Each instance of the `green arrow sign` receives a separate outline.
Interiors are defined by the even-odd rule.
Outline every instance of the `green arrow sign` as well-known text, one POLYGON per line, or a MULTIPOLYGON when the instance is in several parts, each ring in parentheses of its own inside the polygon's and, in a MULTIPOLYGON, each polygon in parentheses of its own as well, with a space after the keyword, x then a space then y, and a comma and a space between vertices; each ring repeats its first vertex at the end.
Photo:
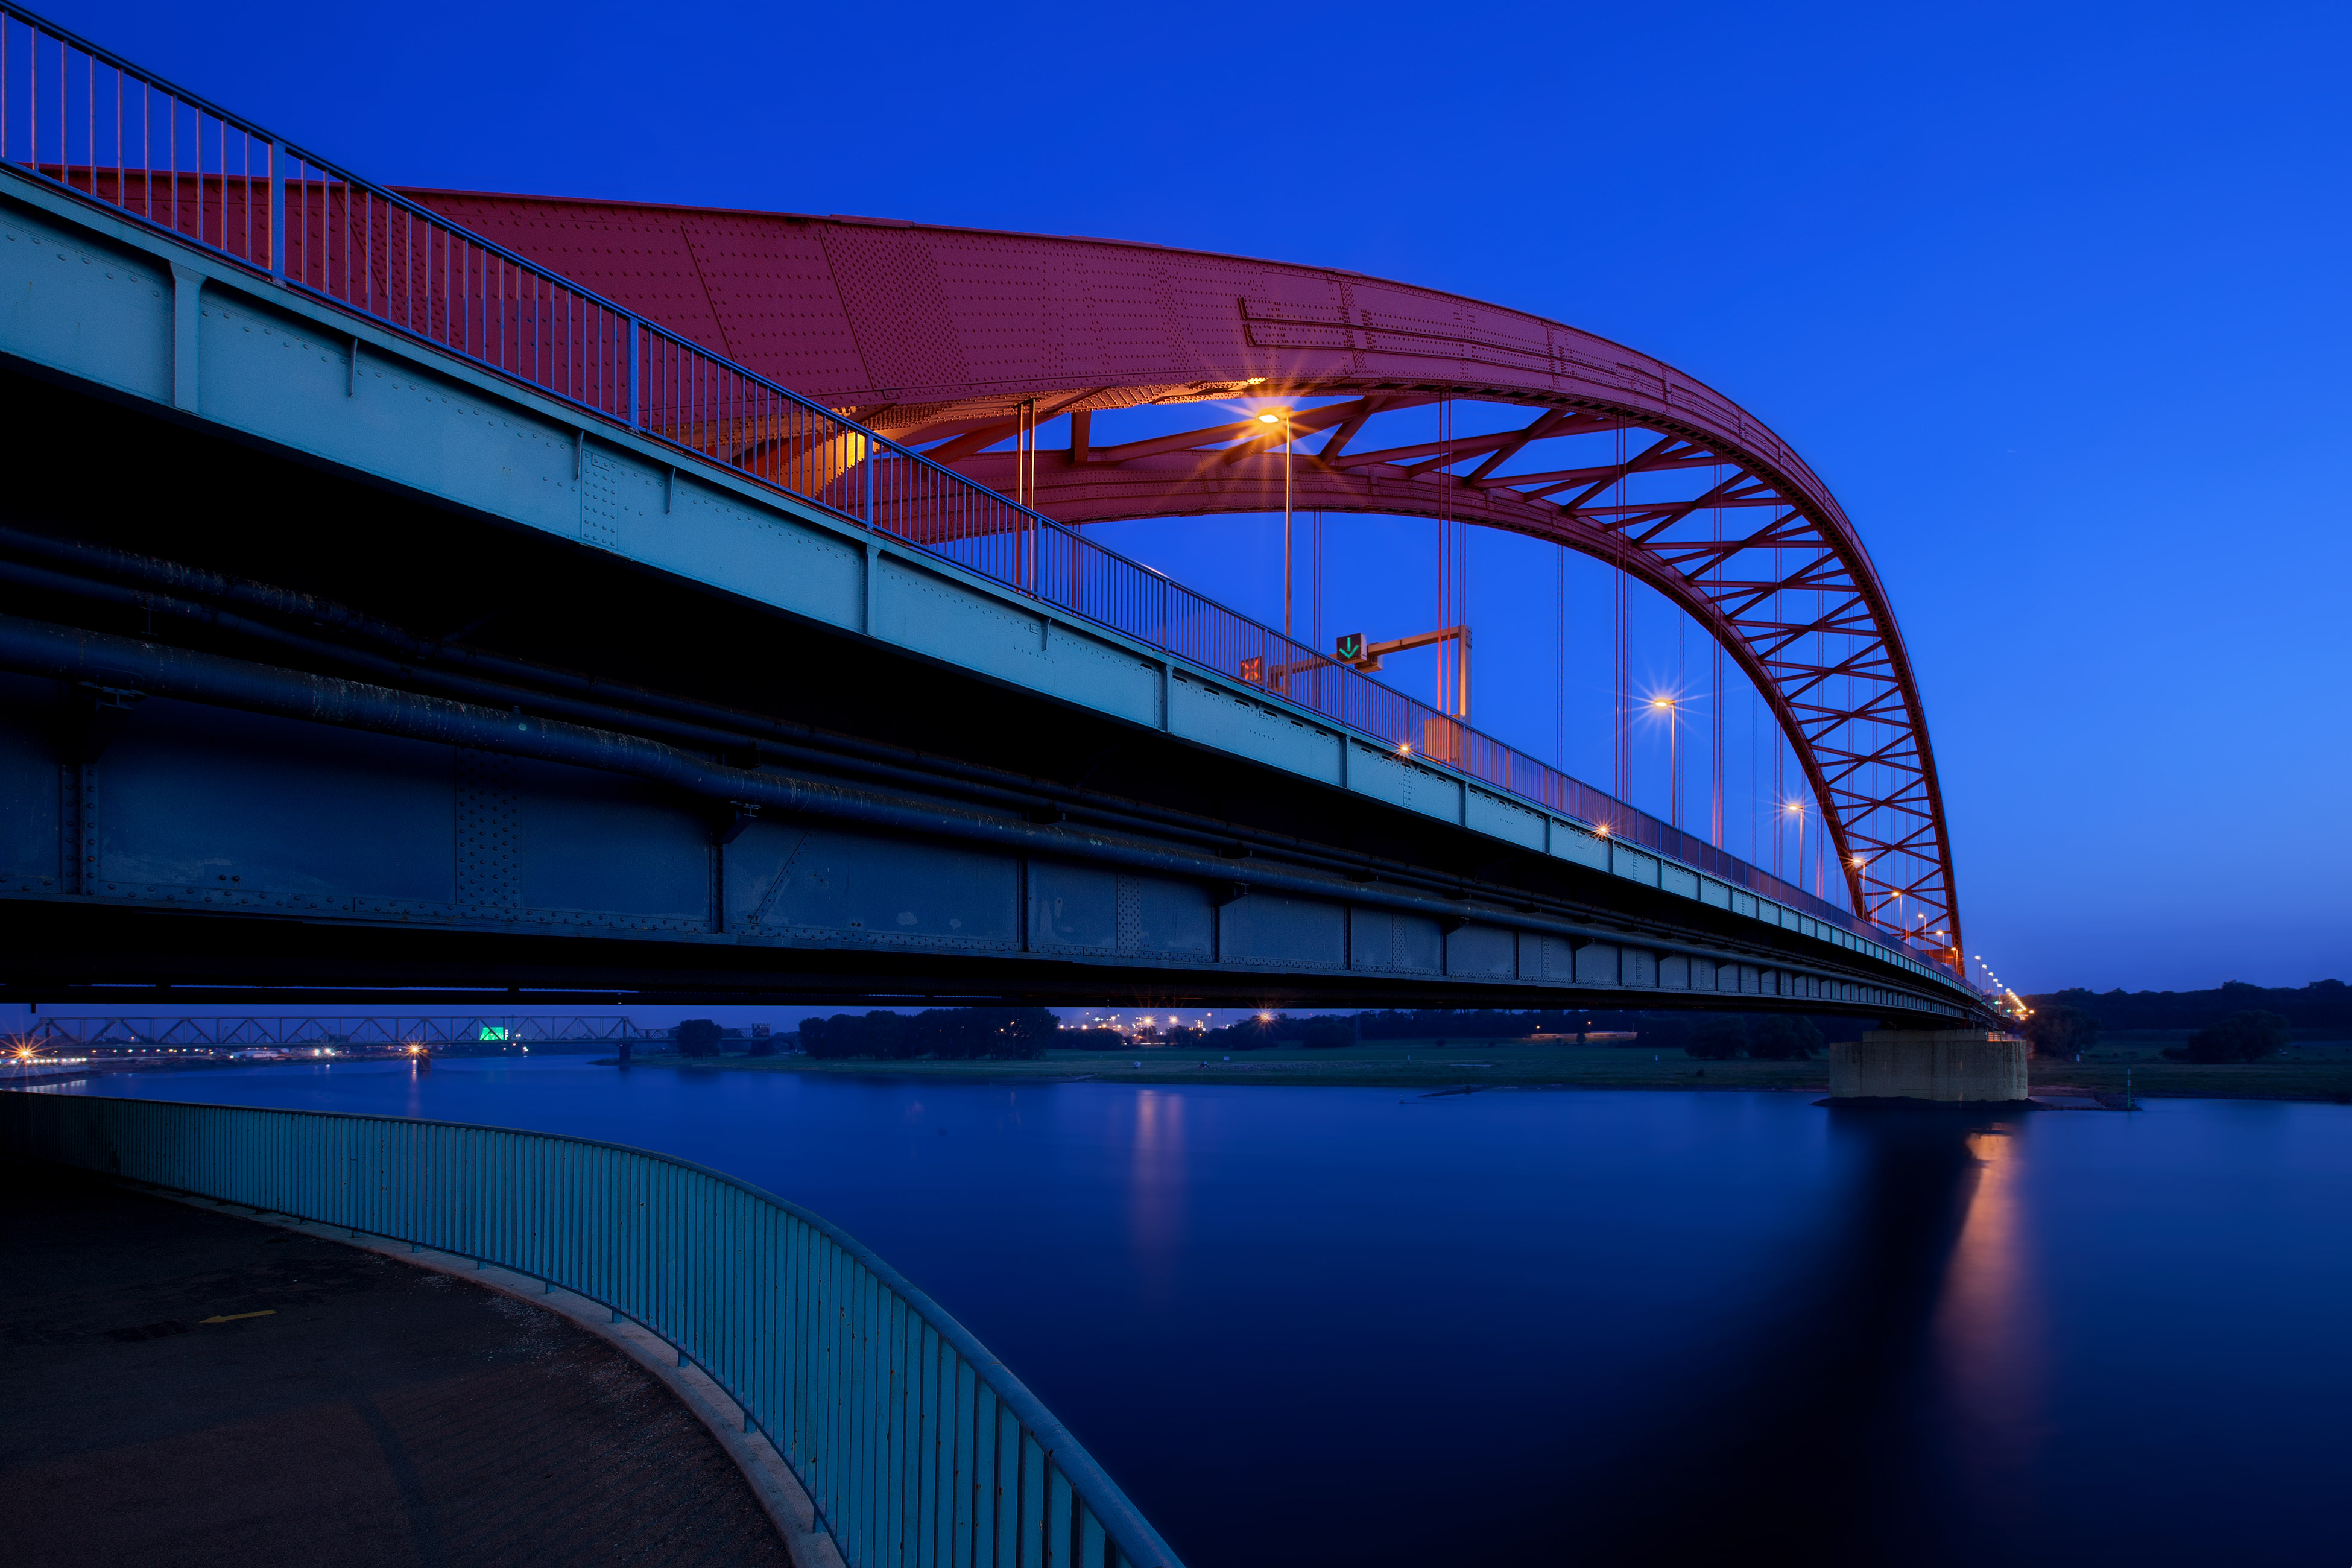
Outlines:
POLYGON ((1363 634, 1349 634, 1339 638, 1336 646, 1335 658, 1340 663, 1353 664, 1360 662, 1364 657, 1365 639, 1363 634))

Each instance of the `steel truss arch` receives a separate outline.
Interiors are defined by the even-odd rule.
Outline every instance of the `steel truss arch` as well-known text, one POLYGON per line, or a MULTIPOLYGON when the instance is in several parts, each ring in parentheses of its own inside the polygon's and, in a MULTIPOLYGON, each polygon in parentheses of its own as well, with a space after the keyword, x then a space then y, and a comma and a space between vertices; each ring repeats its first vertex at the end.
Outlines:
POLYGON ((1284 473, 1276 432, 1241 411, 1247 401, 1337 399, 1296 412, 1295 505, 1304 510, 1450 518, 1546 540, 1622 568, 1688 615, 1721 645, 1770 705, 1819 805, 1856 913, 1958 969, 1962 948, 1948 826, 1920 692, 1891 604, 1855 529, 1826 486, 1786 443, 1739 405, 1662 362, 1580 330, 1512 310, 1349 272, 1118 242, 827 217, 424 191, 416 199, 1007 494, 1025 482, 1038 510, 1067 524, 1280 509, 1284 473), (1359 446, 1387 416, 1444 399, 1525 410, 1515 428, 1388 447, 1359 446), (1122 412, 1150 405, 1226 404, 1226 417, 1183 432, 1106 441, 1122 412), (1021 476, 1010 445, 1023 426, 1068 416, 1069 440, 1021 476), (1628 440, 1623 461, 1560 451, 1617 431, 1628 440))
MULTIPOLYGON (((1296 507, 1390 516, 1446 517, 1541 539, 1621 568, 1687 614, 1725 648, 1770 707, 1822 810, 1857 910, 1889 930, 1955 931, 1934 766, 1910 692, 1907 665, 1885 595, 1866 563, 1859 574, 1816 516, 1788 503, 1784 479, 1758 471, 1724 443, 1619 402, 1543 403, 1532 423, 1515 431, 1379 454, 1367 463, 1333 462, 1311 439, 1303 439, 1294 476, 1296 507), (1622 428, 1651 437, 1622 467, 1629 474, 1671 467, 1731 469, 1732 477, 1680 500, 1551 504, 1527 493, 1538 486, 1605 494, 1621 478, 1614 467, 1486 478, 1480 462, 1543 440, 1622 428), (1698 532, 1692 520, 1719 508, 1758 518, 1754 526, 1718 538, 1698 532), (1821 595, 1832 602, 1800 619, 1790 616, 1782 595, 1821 595), (1876 793, 1853 782, 1874 764, 1896 774, 1895 788, 1876 793), (1803 651, 1807 637, 1843 645, 1826 653, 1803 651), (1831 688, 1850 679, 1860 689, 1841 700, 1831 688), (1766 553, 1795 559, 1751 571, 1766 553), (1891 736, 1853 734, 1864 725, 1896 731, 1891 736), (1887 918, 1905 905, 1927 921, 1887 918), (1448 476, 1442 466, 1450 459, 1468 471, 1448 476)), ((1187 432, 1195 444, 1173 447, 1174 436, 1135 444, 1155 449, 1137 458, 1068 455, 1040 464, 1034 481, 1038 509, 1067 523, 1281 510, 1283 458, 1253 419, 1187 432)), ((1490 387, 1423 385, 1370 392, 1389 413, 1445 396, 1495 403, 1490 387)), ((966 450, 952 465, 994 489, 1013 484, 1011 454, 966 450)), ((1341 428, 1362 410, 1355 402, 1297 417, 1302 437, 1341 428)), ((1327 384, 1277 388, 1271 395, 1319 395, 1333 389, 1327 384)))

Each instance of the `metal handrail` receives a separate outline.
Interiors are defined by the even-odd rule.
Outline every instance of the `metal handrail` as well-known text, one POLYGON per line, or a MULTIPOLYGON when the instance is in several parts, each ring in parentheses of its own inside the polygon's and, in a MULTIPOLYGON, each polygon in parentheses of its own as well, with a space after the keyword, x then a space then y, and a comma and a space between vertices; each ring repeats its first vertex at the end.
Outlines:
POLYGON ((19 7, 0 5, 0 155, 89 201, 202 246, 279 284, 464 358, 622 426, 876 530, 1227 679, 1239 679, 1394 750, 1513 795, 1867 939, 1904 966, 1958 973, 1935 952, 1911 949, 1906 933, 1853 912, 1638 809, 1087 539, 1077 532, 398 195, 282 140, 19 7), (45 163, 41 138, 49 114, 38 100, 45 46, 54 58, 56 132, 45 163), (21 68, 30 99, 21 136, 9 96, 21 68), (184 118, 193 129, 193 167, 185 169, 177 132, 184 118), (135 100, 141 134, 133 158, 124 109, 135 100), (159 104, 173 132, 160 148, 153 126, 159 104), (21 67, 9 55, 15 28, 26 37, 21 67), (98 112, 110 86, 110 126, 98 112))
POLYGON ((0 1092, 0 1151, 493 1263, 582 1295, 651 1329, 713 1377, 794 1470, 847 1563, 958 1563, 975 1568, 1181 1568, 1178 1559, 1108 1475, 1022 1382, 937 1303, 831 1222, 720 1171, 639 1148, 544 1133, 401 1118, 41 1093, 0 1092))

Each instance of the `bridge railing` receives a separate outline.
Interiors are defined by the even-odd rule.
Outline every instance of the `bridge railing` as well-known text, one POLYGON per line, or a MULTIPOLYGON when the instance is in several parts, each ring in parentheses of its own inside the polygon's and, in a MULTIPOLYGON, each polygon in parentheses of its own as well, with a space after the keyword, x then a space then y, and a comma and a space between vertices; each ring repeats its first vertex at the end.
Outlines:
POLYGON ((989 1568, 1179 1568, 1178 1560, 1108 1476, 1022 1383, 938 1305, 840 1230, 807 1211, 716 1171, 644 1150, 539 1133, 393 1118, 0 1091, 0 1151, 491 1262, 593 1299, 661 1334, 722 1386, 796 1472, 848 1564, 929 1563, 989 1568))
POLYGON ((1958 974, 1939 953, 1612 796, 1135 563, 1012 500, 397 195, 298 148, 24 10, 0 5, 0 156, 74 192, 301 290, 764 484, 821 505, 1218 674, 1243 680, 1422 760, 1467 775, 1887 947, 1902 961, 1958 974))

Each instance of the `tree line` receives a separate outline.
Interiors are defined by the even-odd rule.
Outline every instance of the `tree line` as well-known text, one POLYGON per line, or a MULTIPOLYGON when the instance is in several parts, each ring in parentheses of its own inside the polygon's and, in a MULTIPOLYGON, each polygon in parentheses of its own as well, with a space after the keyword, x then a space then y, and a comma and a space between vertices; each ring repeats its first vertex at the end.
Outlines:
POLYGON ((1310 1048, 1338 1048, 1365 1041, 1424 1039, 1462 1044, 1526 1039, 1537 1036, 1580 1037, 1595 1034, 1626 1037, 1612 1043, 1685 1053, 1706 1059, 1807 1059, 1832 1040, 1856 1038, 1867 1024, 1853 1019, 1777 1014, 1757 1015, 1661 1012, 1464 1009, 1405 1009, 1296 1017, 1284 1014, 1250 1018, 1212 1031, 1190 1026, 1162 1032, 1161 1042, 1173 1047, 1225 1052, 1297 1046, 1310 1048))
POLYGON ((937 1059, 1035 1059, 1058 1042, 1059 1019, 1045 1007, 935 1008, 910 1016, 882 1010, 804 1020, 798 1034, 804 1053, 817 1058, 937 1059))
POLYGON ((723 1027, 711 1019, 689 1019, 665 1032, 675 1040, 679 1054, 690 1058, 709 1058, 722 1054, 731 1043, 740 1044, 746 1054, 755 1057, 772 1056, 790 1037, 773 1037, 764 1024, 750 1029, 723 1027))
MULTIPOLYGON (((2206 1064, 2257 1061, 2273 1057, 2291 1043, 2293 1027, 2286 1016, 2266 1009, 2248 1008, 2227 1014, 2195 1030, 2182 1046, 2167 1047, 2161 1053, 2167 1059, 2206 1064)), ((2099 1016, 2084 1008, 2040 998, 2040 1003, 2020 1027, 2036 1057, 2070 1060, 2096 1046, 2102 1026, 2099 1016)))
POLYGON ((2234 981, 2209 990, 2180 992, 2096 993, 2080 987, 2025 998, 2032 1012, 2021 1026, 2037 1056, 2067 1060, 2095 1047, 2102 1030, 2193 1030, 2186 1043, 2162 1051, 2167 1059, 2197 1063, 2250 1062, 2272 1058, 2291 1042, 2294 1028, 2352 1028, 2352 989, 2340 981, 2324 980, 2298 988, 2266 988, 2234 981))
POLYGON ((2107 1030, 2194 1030, 2219 1024, 2230 1016, 2249 1011, 2263 1011, 2284 1018, 2291 1028, 2352 1028, 2352 987, 2339 980, 2320 980, 2298 988, 2268 988, 2234 981, 2212 989, 2176 992, 2126 992, 2118 988, 2103 993, 2077 987, 2025 998, 2038 1013, 2053 1007, 2073 1008, 2107 1030))
MULTIPOLYGON (((1426 1039, 1460 1044, 1600 1034, 1620 1037, 1615 1043, 1707 1059, 1804 1060, 1834 1041, 1857 1039, 1869 1021, 1828 1016, 1603 1010, 1390 1009, 1347 1015, 1257 1016, 1218 1029, 1175 1027, 1159 1037, 1165 1046, 1227 1053, 1290 1046, 1333 1049, 1371 1040, 1426 1039)), ((1047 1007, 933 1008, 910 1016, 884 1009, 805 1020, 795 1041, 811 1057, 837 1059, 1037 1059, 1049 1048, 1119 1049, 1129 1042, 1118 1031, 1065 1027, 1047 1007)), ((2213 1017, 2166 1057, 2190 1063, 2254 1061, 2274 1055, 2292 1039, 2289 1016, 2268 1009, 2242 1008, 2213 1017)), ((2029 999, 2035 1010, 2020 1027, 2038 1057, 2066 1059, 2096 1046, 2103 1015, 2060 998, 2094 995, 2080 991, 2029 999)), ((754 1057, 793 1046, 796 1037, 746 1033, 706 1020, 687 1020, 674 1031, 681 1055, 712 1057, 738 1042, 754 1057)), ((2212 992, 2138 995, 2237 998, 2262 988, 2232 985, 2212 992)), ((2302 991, 2345 990, 2340 982, 2322 982, 2302 991)))

